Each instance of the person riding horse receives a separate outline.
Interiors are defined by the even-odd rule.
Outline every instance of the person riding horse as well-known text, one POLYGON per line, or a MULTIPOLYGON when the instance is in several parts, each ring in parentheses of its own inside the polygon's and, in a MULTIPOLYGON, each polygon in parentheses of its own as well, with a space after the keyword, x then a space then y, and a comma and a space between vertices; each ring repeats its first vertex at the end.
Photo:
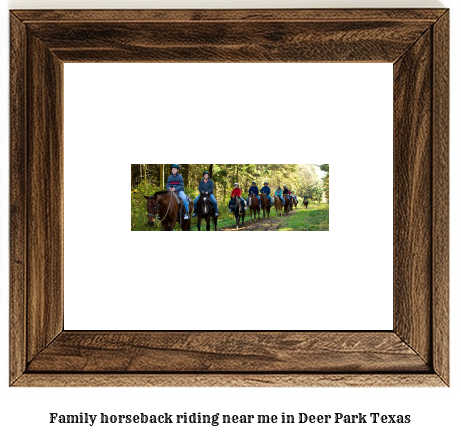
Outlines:
POLYGON ((182 200, 184 202, 185 210, 184 220, 189 220, 189 216, 187 211, 189 210, 189 202, 186 195, 184 191, 184 182, 183 177, 179 174, 180 170, 180 164, 171 164, 171 169, 172 173, 169 177, 167 181, 167 189, 171 191, 176 192, 182 200))
POLYGON ((280 186, 279 185, 275 192, 274 197, 274 201, 275 199, 275 197, 279 197, 284 205, 285 203, 283 196, 283 192, 280 186))
POLYGON ((259 190, 257 186, 256 187, 256 182, 252 182, 252 185, 249 190, 249 196, 255 195, 254 196, 258 199, 259 205, 260 208, 261 206, 261 200, 259 194, 259 190))
POLYGON ((215 218, 219 216, 219 212, 218 205, 217 201, 213 193, 214 189, 214 182, 209 178, 210 174, 207 170, 203 174, 203 179, 200 181, 198 189, 200 193, 194 200, 194 211, 192 217, 195 218, 197 217, 197 204, 199 199, 201 195, 200 194, 207 194, 212 202, 215 214, 215 218))
POLYGON ((292 203, 291 192, 287 187, 288 186, 284 186, 283 195, 287 195, 287 197, 289 201, 290 205, 292 203))
POLYGON ((231 199, 229 202, 229 212, 233 212, 231 208, 232 200, 234 198, 236 198, 236 201, 240 201, 243 202, 244 206, 244 210, 248 209, 247 208, 247 206, 245 200, 241 197, 242 193, 238 183, 235 183, 234 185, 234 189, 231 194, 231 199))
POLYGON ((263 188, 261 188, 261 193, 266 195, 272 205, 273 202, 270 195, 271 191, 269 185, 268 187, 268 182, 265 182, 263 188))

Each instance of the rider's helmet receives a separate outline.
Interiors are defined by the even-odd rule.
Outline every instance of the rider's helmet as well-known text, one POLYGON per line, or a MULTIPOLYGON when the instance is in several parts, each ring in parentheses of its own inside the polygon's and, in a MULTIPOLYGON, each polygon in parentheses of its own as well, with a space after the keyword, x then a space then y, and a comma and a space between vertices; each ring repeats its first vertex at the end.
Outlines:
POLYGON ((207 171, 206 170, 203 174, 203 178, 207 173, 210 177, 210 173, 207 171))
POLYGON ((264 185, 268 185, 268 182, 264 182, 264 185))
POLYGON ((234 186, 239 186, 239 183, 234 183, 234 186))
POLYGON ((252 185, 256 185, 256 182, 254 181, 253 180, 252 185))
POLYGON ((171 164, 171 168, 170 166, 171 170, 173 168, 177 168, 179 172, 180 170, 180 164, 171 164))

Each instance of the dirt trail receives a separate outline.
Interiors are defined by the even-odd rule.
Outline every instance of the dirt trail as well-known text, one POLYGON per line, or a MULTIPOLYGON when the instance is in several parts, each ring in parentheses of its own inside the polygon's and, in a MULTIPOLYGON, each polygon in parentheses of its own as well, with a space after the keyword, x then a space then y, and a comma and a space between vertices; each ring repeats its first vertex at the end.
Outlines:
POLYGON ((235 225, 230 226, 219 229, 218 231, 275 231, 279 228, 283 228, 285 223, 286 219, 294 214, 299 210, 299 205, 297 209, 293 209, 287 216, 284 212, 282 218, 276 219, 275 213, 275 209, 271 209, 271 217, 263 219, 263 214, 261 213, 261 218, 253 221, 250 220, 250 215, 248 214, 245 218, 245 223, 242 227, 241 223, 238 230, 235 225))

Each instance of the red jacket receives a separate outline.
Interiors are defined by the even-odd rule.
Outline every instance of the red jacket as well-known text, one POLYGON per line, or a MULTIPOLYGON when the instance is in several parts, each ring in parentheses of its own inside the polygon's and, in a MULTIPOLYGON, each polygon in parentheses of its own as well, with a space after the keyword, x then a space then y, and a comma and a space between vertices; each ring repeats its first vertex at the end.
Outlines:
POLYGON ((235 188, 232 192, 231 197, 241 197, 242 193, 240 188, 235 188))

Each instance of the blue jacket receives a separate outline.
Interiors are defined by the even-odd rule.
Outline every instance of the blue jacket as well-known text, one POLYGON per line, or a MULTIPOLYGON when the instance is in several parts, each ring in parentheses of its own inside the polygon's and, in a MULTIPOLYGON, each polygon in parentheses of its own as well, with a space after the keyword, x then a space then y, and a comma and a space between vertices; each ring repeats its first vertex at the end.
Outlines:
POLYGON ((249 194, 252 195, 259 195, 259 188, 258 190, 257 186, 251 186, 249 190, 249 194))
POLYGON ((270 187, 266 186, 268 187, 264 186, 263 189, 262 187, 260 192, 266 194, 266 195, 270 195, 271 192, 270 187))
POLYGON ((199 184, 199 192, 208 192, 210 195, 213 194, 214 190, 214 182, 210 179, 209 178, 207 183, 205 183, 204 179, 202 179, 199 184))
POLYGON ((179 192, 184 190, 184 182, 182 176, 178 173, 175 177, 172 173, 169 177, 167 183, 167 189, 174 188, 175 188, 175 190, 179 192))

